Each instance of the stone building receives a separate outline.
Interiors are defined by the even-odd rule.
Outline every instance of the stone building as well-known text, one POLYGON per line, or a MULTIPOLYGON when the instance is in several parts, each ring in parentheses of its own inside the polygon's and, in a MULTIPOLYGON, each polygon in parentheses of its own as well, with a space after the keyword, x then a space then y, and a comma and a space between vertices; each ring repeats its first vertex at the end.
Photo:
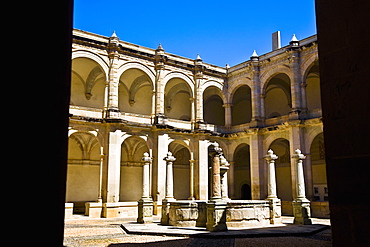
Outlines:
POLYGON ((73 35, 68 167, 66 205, 76 213, 84 213, 93 217, 104 217, 137 216, 137 202, 142 196, 143 180, 141 159, 146 151, 153 159, 150 168, 150 194, 154 202, 154 214, 160 214, 162 200, 165 194, 166 163, 164 159, 170 150, 176 158, 173 169, 174 199, 188 199, 205 200, 209 199, 209 145, 218 142, 230 166, 227 176, 229 199, 265 199, 267 195, 267 165, 264 157, 270 148, 279 156, 276 162, 276 177, 278 197, 282 200, 282 214, 292 214, 292 201, 296 194, 293 153, 298 148, 307 156, 304 162, 304 167, 307 198, 311 201, 312 216, 328 216, 328 199, 320 94, 319 66, 316 35, 299 41, 293 36, 290 44, 259 56, 254 52, 248 61, 232 67, 220 67, 203 62, 199 54, 194 60, 167 53, 161 45, 155 50, 119 40, 115 33, 108 37, 74 29, 73 35))

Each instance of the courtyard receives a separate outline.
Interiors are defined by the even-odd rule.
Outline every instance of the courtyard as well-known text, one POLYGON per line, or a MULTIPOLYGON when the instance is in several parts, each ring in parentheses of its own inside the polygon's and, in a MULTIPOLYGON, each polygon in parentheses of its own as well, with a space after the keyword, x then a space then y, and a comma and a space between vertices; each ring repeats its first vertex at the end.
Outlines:
MULTIPOLYGON (((266 235, 262 236, 258 236, 254 235, 250 237, 233 237, 228 236, 216 238, 177 236, 169 236, 165 234, 159 235, 153 235, 127 234, 122 228, 120 224, 137 221, 133 218, 101 218, 95 219, 80 215, 73 215, 73 218, 65 220, 64 241, 64 245, 68 247, 74 247, 81 246, 85 247, 126 246, 216 246, 220 247, 227 246, 322 246, 332 246, 331 239, 330 220, 326 219, 312 218, 313 226, 318 225, 327 226, 319 232, 303 236, 290 236, 289 229, 294 229, 291 227, 304 227, 292 225, 293 217, 283 216, 283 223, 287 227, 281 227, 280 233, 270 236, 266 235), (288 229, 283 233, 283 229, 288 229)), ((160 218, 155 216, 154 221, 159 222, 160 218)), ((245 232, 252 231, 254 229, 246 229, 245 232)), ((267 228, 263 228, 258 231, 261 232, 267 228)))

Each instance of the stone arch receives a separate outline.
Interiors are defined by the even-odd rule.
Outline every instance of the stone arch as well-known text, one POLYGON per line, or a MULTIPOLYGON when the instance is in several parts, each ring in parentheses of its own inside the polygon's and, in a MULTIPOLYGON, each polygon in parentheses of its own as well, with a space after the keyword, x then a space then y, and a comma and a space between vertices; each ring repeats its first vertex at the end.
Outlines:
POLYGON ((281 65, 271 69, 267 69, 266 71, 261 74, 260 78, 262 93, 265 93, 266 86, 270 80, 274 77, 279 74, 286 74, 289 78, 291 82, 292 80, 292 75, 291 68, 287 65, 281 65))
POLYGON ((317 56, 312 56, 310 60, 309 58, 307 62, 311 62, 311 64, 307 64, 306 63, 302 81, 306 87, 304 88, 305 92, 307 108, 310 112, 317 112, 321 110, 321 92, 320 85, 319 66, 319 62, 317 56))
POLYGON ((327 177, 326 172, 326 164, 325 153, 324 138, 323 131, 315 136, 311 143, 310 148, 310 157, 312 172, 312 182, 314 189, 314 201, 328 201, 327 177))
POLYGON ((118 92, 119 90, 118 102, 120 110, 126 112, 146 115, 150 115, 152 111, 154 84, 152 73, 144 66, 140 64, 136 63, 129 63, 121 67, 119 81, 119 85, 118 92))
POLYGON ((252 115, 252 107, 251 88, 247 85, 239 85, 238 87, 234 88, 234 91, 232 91, 230 99, 232 104, 232 125, 236 125, 248 123, 251 121, 252 115))
POLYGON ((99 189, 99 180, 100 154, 100 143, 97 137, 97 134, 86 131, 74 131, 70 133, 68 140, 68 166, 67 173, 66 196, 66 202, 74 202, 74 213, 84 213, 85 209, 85 202, 90 201, 95 201, 98 199, 99 189))
POLYGON ((224 88, 224 87, 222 83, 212 80, 208 80, 203 83, 200 88, 202 96, 204 93, 208 88, 213 87, 218 88, 220 93, 218 94, 224 103, 228 102, 227 101, 227 99, 224 93, 223 94, 224 88))
POLYGON ((205 122, 221 126, 225 126, 225 108, 224 110, 225 99, 224 95, 221 90, 217 87, 213 86, 208 86, 203 92, 203 118, 205 122))
POLYGON ((228 91, 230 92, 229 95, 228 102, 231 102, 233 97, 233 96, 239 87, 240 88, 242 86, 249 86, 247 87, 252 88, 252 82, 250 78, 248 77, 243 77, 234 82, 230 85, 229 86, 228 91))
POLYGON ((117 75, 120 79, 121 76, 126 70, 131 69, 137 69, 143 71, 150 79, 152 84, 152 88, 156 88, 154 87, 155 77, 155 71, 154 73, 151 69, 144 65, 140 63, 136 62, 127 62, 119 67, 117 71, 117 75))
POLYGON ((165 77, 165 88, 164 97, 165 101, 164 104, 166 111, 166 116, 173 119, 178 119, 188 121, 190 121, 192 114, 192 103, 191 99, 193 98, 193 94, 192 83, 189 78, 180 73, 174 72, 165 77))
POLYGON ((302 62, 301 65, 302 77, 301 81, 304 82, 307 76, 309 71, 314 64, 318 62, 318 54, 313 54, 302 62))
MULTIPOLYGON (((252 198, 243 198, 242 195, 242 188, 246 184, 248 184, 249 188, 251 188, 251 184, 250 161, 250 146, 246 143, 241 143, 235 148, 233 156, 234 176, 234 184, 235 198, 238 199, 250 200, 252 198)), ((251 195, 251 191, 249 191, 250 196, 251 195)))
POLYGON ((90 51, 82 50, 74 50, 76 51, 72 51, 71 58, 73 60, 77 58, 87 58, 92 60, 99 64, 102 69, 103 69, 105 76, 105 80, 108 80, 109 62, 106 57, 102 57, 90 51))
POLYGON ((120 179, 120 201, 137 201, 141 198, 142 194, 142 164, 141 159, 145 151, 149 153, 149 148, 146 141, 142 137, 136 136, 129 136, 123 140, 121 147, 121 156, 120 179))
POLYGON ((76 57, 72 60, 71 77, 71 105, 74 105, 87 107, 98 108, 102 109, 104 107, 105 89, 105 83, 107 79, 107 75, 104 68, 100 66, 103 64, 100 60, 91 56, 80 56, 76 57))
POLYGON ((291 110, 292 105, 291 86, 291 81, 289 75, 285 73, 276 73, 268 79, 267 83, 264 84, 263 93, 264 97, 265 115, 266 118, 270 118, 274 116, 278 113, 281 115, 288 115, 291 110), (275 114, 272 116, 271 113, 275 114))
MULTIPOLYGON (((276 174, 277 190, 278 198, 284 201, 293 201, 292 190, 292 181, 291 166, 290 162, 291 158, 290 149, 290 143, 288 139, 282 138, 276 138, 268 147, 268 149, 272 149, 277 156, 278 154, 278 158, 275 163, 276 170, 276 174)), ((289 208, 285 208, 284 204, 282 204, 282 210, 285 215, 289 212, 289 208)))
POLYGON ((173 175, 174 197, 179 200, 184 199, 188 199, 190 195, 190 162, 191 156, 189 147, 184 141, 180 140, 174 140, 169 144, 168 148, 176 159, 173 165, 173 175))
POLYGON ((194 97, 194 84, 193 80, 186 75, 182 73, 178 72, 171 72, 164 77, 163 81, 164 87, 166 87, 168 82, 172 79, 178 78, 181 79, 186 82, 186 83, 190 90, 190 97, 194 97))

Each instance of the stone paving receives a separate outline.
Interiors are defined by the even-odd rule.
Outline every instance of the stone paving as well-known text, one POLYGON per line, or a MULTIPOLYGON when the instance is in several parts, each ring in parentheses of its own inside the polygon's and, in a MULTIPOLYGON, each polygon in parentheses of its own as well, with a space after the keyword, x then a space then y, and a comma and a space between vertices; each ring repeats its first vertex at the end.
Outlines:
MULTIPOLYGON (((160 235, 140 235, 128 234, 121 228, 121 224, 135 221, 135 219, 118 218, 108 219, 93 219, 82 216, 75 216, 71 219, 65 220, 65 232, 64 245, 68 247, 87 246, 85 247, 128 246, 180 246, 186 246, 190 247, 197 246, 215 246, 219 247, 228 246, 313 246, 331 246, 331 237, 330 228, 309 236, 289 236, 289 234, 271 237, 266 237, 269 235, 242 237, 244 236, 231 236, 219 238, 208 238, 200 236, 195 237, 179 236, 169 236, 164 234, 160 235)), ((330 220, 326 219, 313 219, 313 224, 330 225, 330 220)), ((293 217, 283 217, 283 223, 289 225, 293 222, 293 217)), ((266 228, 257 230, 259 231, 267 230, 266 228)))

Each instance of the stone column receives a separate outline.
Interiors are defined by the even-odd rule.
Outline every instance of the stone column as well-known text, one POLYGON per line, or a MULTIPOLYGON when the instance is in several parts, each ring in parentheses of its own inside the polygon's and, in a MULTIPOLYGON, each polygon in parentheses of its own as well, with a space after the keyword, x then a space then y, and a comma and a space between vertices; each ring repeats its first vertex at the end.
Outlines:
POLYGON ((211 199, 207 203, 207 218, 206 229, 210 231, 223 231, 227 230, 226 219, 226 202, 222 200, 221 193, 220 167, 220 157, 222 154, 222 150, 217 143, 214 143, 212 148, 209 154, 213 157, 212 161, 211 174, 212 190, 211 195, 211 199))
POLYGON ((220 166, 221 184, 221 195, 222 199, 226 201, 230 200, 229 196, 228 195, 228 172, 230 164, 229 164, 226 159, 223 155, 221 156, 220 157, 220 166))
POLYGON ((232 125, 232 106, 234 106, 230 103, 227 103, 223 105, 223 106, 225 110, 225 126, 230 128, 232 125))
POLYGON ((275 160, 278 159, 278 156, 274 154, 272 150, 270 149, 267 154, 264 158, 267 162, 268 167, 267 171, 268 183, 268 195, 266 200, 268 200, 270 204, 270 223, 273 224, 281 223, 281 203, 280 198, 279 200, 277 196, 276 185, 275 164, 275 160))
POLYGON ((195 106, 196 110, 195 111, 195 115, 196 129, 202 129, 206 126, 204 126, 203 113, 203 96, 202 87, 201 87, 204 77, 203 73, 205 69, 202 60, 199 55, 198 55, 196 59, 194 61, 194 77, 195 85, 194 89, 195 93, 195 106))
POLYGON ((155 84, 156 88, 155 107, 155 123, 158 124, 166 124, 166 119, 164 112, 164 90, 163 79, 165 75, 165 65, 167 57, 166 56, 163 48, 160 44, 155 52, 155 63, 156 79, 155 84))
POLYGON ((299 149, 297 149, 292 157, 295 161, 296 169, 296 184, 297 198, 293 200, 293 201, 294 224, 312 224, 310 217, 311 212, 310 211, 310 201, 306 198, 305 193, 305 186, 303 168, 303 161, 306 157, 307 156, 303 155, 299 149))
POLYGON ((138 215, 137 222, 140 223, 152 223, 153 221, 153 201, 149 193, 150 183, 149 185, 150 177, 150 164, 152 160, 152 159, 147 152, 145 152, 142 158, 143 166, 143 190, 142 197, 138 202, 138 215))
POLYGON ((259 75, 260 77, 259 61, 258 57, 254 57, 251 61, 252 67, 253 68, 251 72, 252 74, 252 86, 251 90, 252 110, 252 118, 251 123, 250 123, 252 127, 257 127, 261 125, 261 119, 263 115, 262 112, 264 109, 261 104, 261 96, 260 98, 261 90, 260 82, 259 75))
POLYGON ((110 38, 109 37, 108 52, 109 61, 108 88, 109 86, 108 95, 108 110, 107 108, 108 113, 106 115, 111 118, 117 118, 120 116, 120 112, 118 106, 118 90, 119 80, 117 72, 118 66, 119 52, 118 54, 119 39, 114 32, 110 38))
POLYGON ((291 48, 289 60, 291 64, 292 71, 291 92, 292 105, 292 109, 289 115, 290 115, 290 119, 299 119, 299 114, 301 110, 301 80, 300 59, 299 46, 299 42, 293 41, 289 43, 291 44, 291 48))
POLYGON ((164 159, 166 162, 166 182, 165 199, 162 200, 162 208, 161 223, 165 225, 169 225, 169 211, 170 203, 171 201, 175 201, 173 194, 173 163, 176 159, 172 154, 171 152, 168 152, 166 157, 164 159))
POLYGON ((191 160, 189 160, 190 166, 190 172, 189 191, 190 189, 189 193, 190 195, 188 199, 190 200, 194 200, 195 199, 194 196, 194 166, 195 160, 193 158, 193 154, 191 151, 191 160))

